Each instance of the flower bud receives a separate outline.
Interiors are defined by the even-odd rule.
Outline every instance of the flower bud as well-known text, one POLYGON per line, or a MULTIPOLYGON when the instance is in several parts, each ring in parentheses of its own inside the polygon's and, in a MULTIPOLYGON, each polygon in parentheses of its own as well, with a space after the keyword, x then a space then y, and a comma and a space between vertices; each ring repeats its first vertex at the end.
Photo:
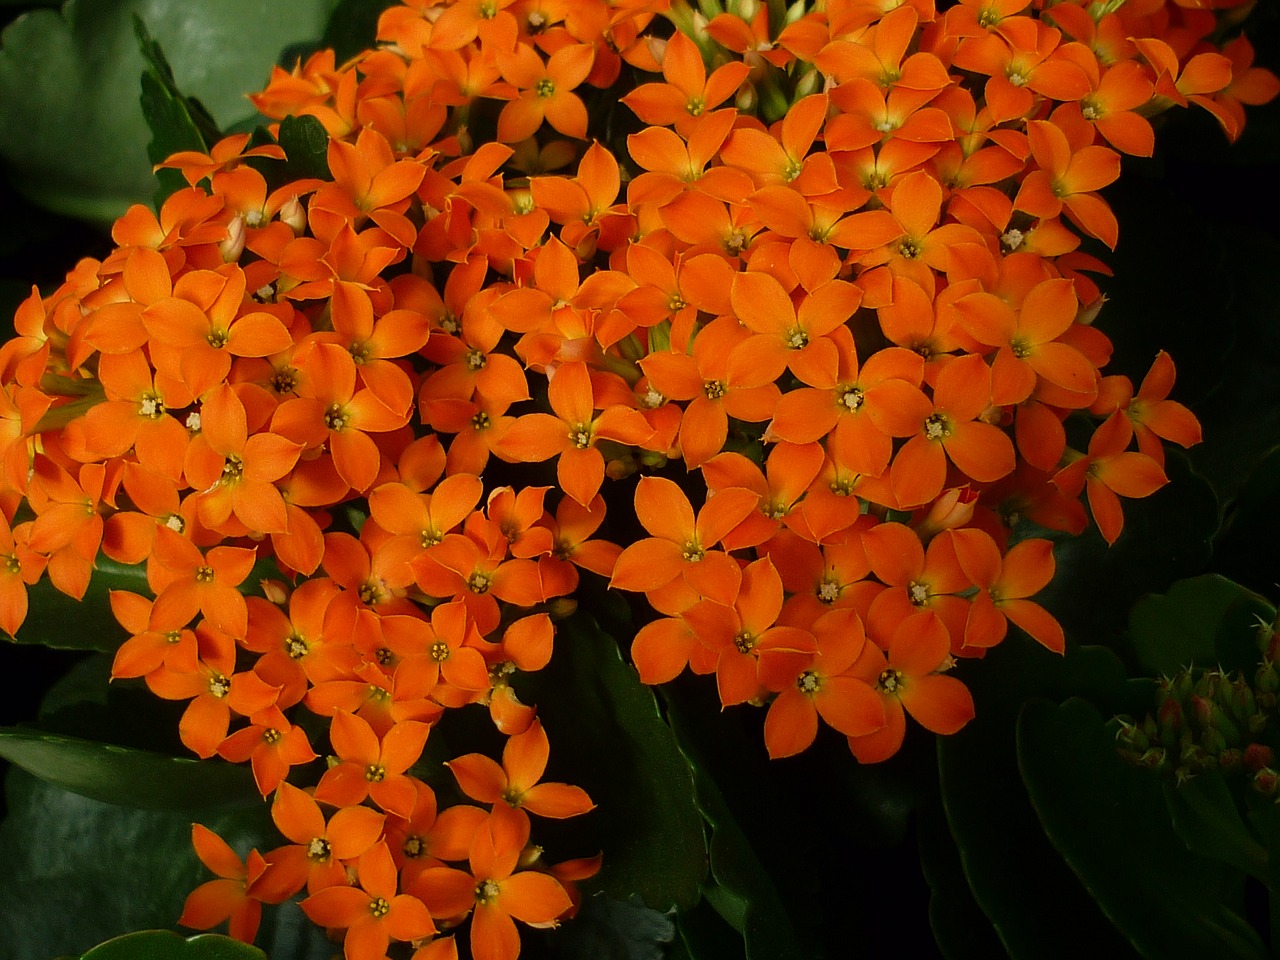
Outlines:
POLYGON ((1274 755, 1271 748, 1263 744, 1251 743, 1245 748, 1243 758, 1244 765, 1250 770, 1255 772, 1265 767, 1270 767, 1274 760, 1274 755))
POLYGON ((913 525, 915 530, 921 541, 926 543, 934 536, 944 530, 965 526, 972 518, 976 507, 977 493, 966 486, 945 490, 931 505, 926 515, 913 525))
POLYGON ((1255 773, 1252 780, 1252 787, 1257 793, 1269 797, 1275 795, 1277 788, 1280 784, 1280 773, 1270 767, 1264 767, 1255 773))
POLYGON ((794 93, 794 100, 798 101, 804 97, 820 92, 824 82, 822 74, 814 68, 809 68, 800 78, 797 82, 794 93))
POLYGON ((246 228, 243 216, 237 214, 229 223, 227 227, 227 235, 219 244, 219 252, 224 262, 228 263, 238 261, 245 248, 246 234, 246 228))
POLYGON ((278 214, 280 221, 286 224, 296 236, 300 236, 306 231, 307 223, 306 211, 302 204, 297 197, 292 197, 282 205, 278 214))
POLYGON ((1243 751, 1237 748, 1229 748, 1221 753, 1219 757, 1219 769, 1225 773, 1233 773, 1243 768, 1243 759, 1244 755, 1243 751))

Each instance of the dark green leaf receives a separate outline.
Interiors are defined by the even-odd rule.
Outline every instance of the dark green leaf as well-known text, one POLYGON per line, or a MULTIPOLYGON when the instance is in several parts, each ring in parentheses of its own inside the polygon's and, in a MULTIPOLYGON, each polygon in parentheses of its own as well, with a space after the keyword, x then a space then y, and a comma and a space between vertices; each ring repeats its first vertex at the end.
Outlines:
POLYGON ((949 831, 939 797, 922 807, 917 824, 917 838, 922 867, 930 890, 929 913, 930 926, 944 960, 991 960, 1004 954, 1003 948, 988 919, 976 902, 965 875, 958 851, 949 831))
POLYGON ((551 954, 558 960, 662 960, 668 946, 675 937, 675 926, 671 916, 635 902, 624 902, 600 895, 585 898, 580 909, 571 922, 562 924, 549 935, 548 944, 551 954))
POLYGON ((1222 623, 1232 605, 1253 596, 1247 589, 1221 576, 1210 574, 1179 581, 1164 595, 1149 595, 1132 607, 1129 618, 1129 634, 1138 662, 1145 672, 1155 675, 1171 675, 1184 667, 1195 665, 1201 667, 1216 666, 1219 659, 1215 644, 1222 623))
MULTIPOLYGON (((151 36, 143 20, 135 14, 132 18, 135 35, 146 66, 142 76, 150 79, 165 96, 180 109, 185 118, 182 129, 172 131, 179 141, 172 149, 162 150, 157 148, 154 140, 148 154, 154 163, 162 162, 172 151, 184 149, 206 150, 223 136, 216 122, 200 102, 189 98, 179 89, 172 70, 160 44, 151 36)), ((158 131, 156 125, 147 117, 154 137, 171 135, 165 127, 158 131)))
POLYGON ((990 920, 1005 948, 1017 960, 1049 960, 1092 955, 1122 958, 1133 954, 1050 844, 1025 792, 1020 789, 1014 723, 1026 698, 1039 694, 1058 697, 1085 690, 1113 711, 1146 709, 1150 691, 1130 690, 1120 663, 1106 648, 1069 646, 1067 655, 1059 658, 1018 633, 990 652, 981 662, 964 662, 959 676, 972 688, 977 711, 976 718, 958 734, 938 739, 940 785, 946 816, 974 899, 990 920))
POLYGON ((1256 932, 1235 910, 1239 886, 1213 869, 1212 862, 1188 851, 1166 818, 1153 813, 1162 809, 1160 782, 1149 774, 1126 765, 1117 754, 1113 739, 1097 709, 1080 699, 1070 699, 1062 707, 1041 699, 1027 704, 1018 723, 1018 751, 1021 773, 1045 832, 1101 908, 1144 956, 1158 960, 1181 957, 1262 958, 1267 952, 1256 932))
POLYGON ((1059 619, 1069 635, 1091 643, 1107 641, 1123 633, 1125 613, 1145 594, 1165 588, 1171 581, 1202 572, 1210 556, 1212 539, 1219 523, 1217 498, 1208 483, 1191 470, 1186 456, 1174 449, 1168 453, 1166 469, 1171 482, 1148 498, 1124 501, 1125 526, 1117 542, 1109 547, 1093 528, 1081 536, 1062 541, 1055 546, 1056 573, 1053 582, 1035 598, 1059 619))
POLYGON ((384 10, 396 4, 397 0, 340 0, 329 19, 321 43, 323 47, 332 48, 339 63, 374 45, 377 22, 380 15, 384 10))
MULTIPOLYGON (((697 790, 697 804, 711 831, 709 848, 711 880, 704 891, 707 901, 728 924, 743 935, 748 960, 779 960, 804 956, 789 915, 775 884, 775 875, 762 863, 757 850, 743 830, 708 766, 704 740, 706 732, 697 730, 696 708, 691 708, 688 697, 669 689, 665 698, 669 718, 681 748, 694 770, 697 790)), ((769 809, 757 796, 751 806, 759 809, 769 809)), ((793 879, 798 883, 807 883, 811 878, 796 875, 793 879)), ((692 692, 708 695, 706 689, 692 692)))
POLYGON ((0 156, 17 190, 48 209, 105 224, 124 212, 130 203, 150 202, 155 184, 146 150, 149 133, 139 102, 139 78, 146 68, 133 34, 131 15, 140 16, 171 62, 177 89, 204 104, 221 129, 234 129, 257 116, 245 95, 264 86, 279 55, 291 43, 319 38, 337 0, 296 0, 287 4, 265 4, 257 0, 73 0, 60 10, 37 10, 17 18, 4 33, 0 59, 0 156))
POLYGON ((328 180, 332 179, 327 160, 329 137, 320 121, 312 116, 288 117, 281 121, 279 129, 279 142, 286 154, 286 179, 318 178, 328 180))
POLYGON ((599 807, 575 825, 577 835, 595 828, 606 860, 599 880, 608 896, 624 901, 633 894, 655 910, 691 905, 698 899, 698 886, 707 869, 701 819, 695 806, 692 775, 660 713, 652 692, 640 683, 633 669, 623 662, 616 642, 583 616, 558 623, 554 657, 544 670, 519 678, 521 700, 537 704, 551 743, 552 770, 561 769, 565 778, 584 787, 599 807))
MULTIPOLYGON (((191 845, 191 824, 194 819, 218 833, 243 857, 251 845, 267 851, 280 843, 264 803, 231 811, 181 812, 137 810, 91 800, 42 782, 19 770, 13 770, 5 781, 9 814, 0 825, 0 940, 5 960, 45 960, 58 955, 77 956, 109 938, 140 930, 175 928, 188 892, 213 877, 197 859, 191 845)), ((303 918, 295 903, 267 908, 257 942, 273 960, 330 960, 334 950, 321 933, 303 918)))
POLYGON ((186 938, 170 931, 153 930, 133 933, 114 938, 84 953, 80 960, 266 960, 266 954, 259 949, 222 935, 204 934, 186 938))
POLYGON ((144 565, 127 566, 100 556, 84 597, 78 601, 60 592, 46 578, 29 588, 29 609, 27 617, 15 638, 21 643, 32 643, 64 649, 113 651, 129 636, 116 622, 110 608, 109 591, 117 589, 149 594, 144 565))
POLYGON ((234 803, 245 803, 260 799, 248 768, 214 760, 199 761, 19 727, 0 727, 0 756, 45 781, 88 798, 143 809, 187 809, 234 803))
POLYGON ((1189 850, 1207 857, 1222 861, 1265 882, 1269 882, 1267 851, 1243 820, 1233 795, 1220 772, 1208 772, 1196 776, 1176 785, 1167 779, 1163 784, 1164 795, 1172 826, 1189 850))
MULTIPOLYGON (((153 165, 158 164, 179 151, 207 152, 222 136, 215 123, 203 106, 185 96, 178 90, 168 63, 159 45, 150 36, 141 20, 135 15, 134 24, 139 46, 147 65, 140 79, 141 88, 140 105, 151 136, 147 146, 147 156, 153 165)), ((168 196, 188 185, 179 170, 161 169, 154 172, 158 183, 153 202, 155 209, 160 209, 168 196)))

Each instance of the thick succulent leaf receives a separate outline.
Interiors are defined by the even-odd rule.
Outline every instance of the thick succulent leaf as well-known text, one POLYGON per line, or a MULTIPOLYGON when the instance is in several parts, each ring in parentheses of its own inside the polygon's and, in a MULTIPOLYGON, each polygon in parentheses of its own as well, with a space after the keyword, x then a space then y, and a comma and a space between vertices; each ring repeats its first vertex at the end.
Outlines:
POLYGON ((132 16, 140 17, 172 63, 177 89, 203 103, 222 130, 249 124, 256 113, 244 95, 264 86, 273 65, 288 45, 320 37, 336 0, 298 0, 287 5, 265 4, 252 0, 69 0, 60 11, 41 9, 22 15, 5 30, 0 49, 0 155, 17 190, 50 210, 107 224, 132 203, 151 201, 155 185, 146 151, 149 134, 138 97, 144 61, 134 36, 132 16))
POLYGON ((1002 947, 990 922, 975 900, 966 878, 957 847, 950 834, 939 796, 921 807, 917 823, 917 838, 921 863, 930 892, 929 907, 929 923, 938 949, 945 960, 987 960, 1001 955, 1002 947))
MULTIPOLYGON (((136 810, 92 800, 44 783, 17 769, 6 778, 7 817, 0 824, 0 940, 6 960, 47 960, 55 956, 78 957, 106 939, 141 930, 174 929, 188 892, 212 877, 196 857, 191 845, 191 824, 194 819, 220 834, 242 857, 252 845, 266 851, 281 842, 273 827, 265 803, 231 810, 169 811, 136 810)), ((274 960, 330 960, 333 946, 302 916, 295 903, 267 909, 256 943, 274 960)))
POLYGON ((201 761, 21 727, 0 727, 0 756, 51 784, 93 799, 143 809, 177 809, 233 803, 247 803, 259 799, 249 768, 214 760, 201 761))
MULTIPOLYGON (((1253 599, 1261 603, 1261 599, 1240 585, 1214 573, 1178 581, 1163 595, 1148 595, 1130 610, 1128 633, 1140 666, 1152 675, 1171 675, 1183 668, 1193 666, 1204 668, 1218 665, 1220 653, 1217 642, 1224 622, 1233 606, 1253 599)), ((1255 646, 1251 666, 1255 667, 1261 658, 1255 646)))
POLYGON ((1014 724, 1024 701, 1038 694, 1062 699, 1074 692, 1086 692, 1113 711, 1141 711, 1149 700, 1150 690, 1130 689, 1117 657, 1103 647, 1069 648, 1066 657, 1057 657, 1018 633, 990 652, 981 662, 966 662, 961 678, 972 688, 978 715, 957 735, 940 738, 937 745, 941 793, 947 820, 974 900, 988 917, 1006 951, 1017 960, 1066 960, 1090 953, 1119 958, 1134 955, 1050 843, 1019 780, 1014 724))
POLYGON ((586 617, 576 617, 558 624, 553 658, 544 670, 519 678, 520 700, 537 705, 552 746, 547 780, 563 779, 586 788, 598 809, 572 823, 574 837, 594 833, 607 856, 599 881, 608 896, 624 901, 634 893, 649 907, 660 910, 694 904, 707 865, 701 819, 695 806, 692 774, 657 706, 654 696, 622 659, 616 642, 586 617))
POLYGON ((1165 781, 1162 786, 1172 826, 1189 850, 1206 857, 1222 861, 1266 883, 1270 882, 1267 849, 1245 823, 1230 789, 1220 772, 1201 773, 1181 783, 1165 781))
POLYGON ((262 950, 222 935, 206 934, 185 938, 171 931, 153 930, 136 932, 111 939, 84 953, 79 960, 267 960, 262 950))
MULTIPOLYGON (((805 956, 777 882, 782 873, 763 862, 764 851, 745 830, 725 792, 733 788, 716 780, 707 739, 716 736, 699 715, 708 704, 708 689, 687 690, 671 684, 663 693, 668 716, 681 748, 695 773, 697 807, 710 830, 710 879, 703 891, 706 900, 719 916, 743 937, 747 960, 769 960, 805 956)), ((746 805, 757 811, 777 809, 765 798, 769 788, 761 781, 760 790, 746 805)), ((732 762, 743 755, 724 741, 715 760, 732 762)), ((691 916, 684 940, 697 943, 697 931, 707 923, 691 916)), ((792 886, 808 888, 815 878, 788 871, 792 886)), ((736 744, 740 750, 750 751, 749 744, 736 744)))
POLYGON ((311 116, 298 117, 286 117, 279 125, 279 143, 286 155, 285 171, 287 179, 318 178, 328 180, 332 179, 327 160, 329 137, 320 121, 311 116))
POLYGON ((334 49, 337 61, 341 62, 374 45, 378 18, 385 9, 396 4, 397 0, 340 0, 335 7, 326 25, 320 46, 334 49))
POLYGON ((1166 817, 1155 814, 1163 808, 1159 780, 1122 762, 1101 714, 1087 702, 1074 698, 1059 706, 1044 700, 1031 701, 1023 711, 1018 724, 1018 756, 1022 777, 1047 836, 1107 916, 1146 958, 1206 956, 1260 960, 1268 953, 1253 927, 1240 914, 1240 874, 1215 868, 1214 863, 1188 851, 1166 817))
POLYGON ((46 577, 28 589, 29 605, 28 614, 15 639, 20 643, 30 643, 63 649, 113 651, 129 636, 116 622, 110 608, 109 595, 110 590, 125 590, 149 595, 144 565, 126 566, 100 555, 84 597, 79 601, 58 591, 46 577))

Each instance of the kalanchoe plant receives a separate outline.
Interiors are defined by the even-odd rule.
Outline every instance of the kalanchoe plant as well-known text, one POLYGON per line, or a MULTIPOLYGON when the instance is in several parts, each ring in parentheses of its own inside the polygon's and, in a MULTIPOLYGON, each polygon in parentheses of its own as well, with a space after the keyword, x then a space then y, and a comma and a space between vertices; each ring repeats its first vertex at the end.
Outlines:
MULTIPOLYGON (((264 905, 293 901, 353 959, 515 960, 530 934, 576 916, 585 890, 610 881, 613 851, 573 842, 575 824, 608 815, 607 801, 553 772, 568 729, 551 725, 557 688, 538 679, 578 645, 621 645, 647 686, 701 674, 721 707, 761 707, 763 753, 793 758, 834 730, 849 765, 890 760, 915 725, 952 736, 974 719, 977 663, 1018 630, 1055 655, 1068 650, 1063 626, 1036 598, 1055 578, 1054 540, 1093 527, 1111 544, 1125 529, 1124 500, 1147 497, 1167 483, 1165 444, 1195 446, 1201 425, 1172 394, 1174 361, 1161 351, 1140 384, 1105 371, 1112 352, 1099 282, 1122 229, 1101 191, 1121 176, 1122 157, 1153 154, 1153 117, 1178 105, 1206 109, 1235 140, 1251 106, 1280 92, 1237 28, 1249 2, 792 3, 405 2, 381 13, 373 46, 342 63, 327 49, 276 70, 252 101, 263 117, 257 130, 213 138, 145 34, 152 120, 175 116, 188 148, 159 159, 163 202, 130 208, 112 227, 113 250, 22 301, 0 360, 0 630, 21 637, 36 582, 80 599, 106 562, 139 569, 139 584, 110 592, 110 611, 125 633, 110 671, 180 705, 180 742, 202 760, 246 764, 281 837, 241 854, 200 822, 191 841, 214 878, 193 890, 178 922, 253 942, 264 905), (620 614, 605 586, 631 601, 620 614)), ((1130 755, 1185 779, 1216 767, 1276 776, 1258 742, 1275 690, 1220 671, 1171 676, 1155 716, 1120 728, 1130 755)), ((693 852, 710 871, 708 902, 740 930, 755 928, 727 891, 714 842, 693 852)), ((675 757, 716 837, 729 829, 687 743, 675 757)), ((649 908, 693 908, 669 888, 648 896, 649 908)))

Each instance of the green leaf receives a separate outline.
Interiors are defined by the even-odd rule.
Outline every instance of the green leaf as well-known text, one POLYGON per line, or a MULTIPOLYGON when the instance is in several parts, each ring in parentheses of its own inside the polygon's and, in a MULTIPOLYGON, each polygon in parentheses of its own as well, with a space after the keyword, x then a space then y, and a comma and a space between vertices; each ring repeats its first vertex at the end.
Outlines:
POLYGON ((938 948, 945 960, 987 960, 1001 955, 1002 947, 990 922, 975 900, 966 878, 956 845, 949 832, 940 798, 934 798, 933 802, 923 805, 917 824, 917 838, 922 867, 930 890, 929 921, 938 948))
MULTIPOLYGON (((281 842, 271 823, 266 805, 199 813, 137 810, 91 800, 38 780, 20 770, 12 770, 5 783, 9 815, 0 824, 0 936, 5 960, 44 960, 61 955, 75 958, 109 938, 141 930, 175 927, 188 892, 213 877, 196 858, 190 842, 193 818, 218 833, 243 857, 251 845, 266 851, 281 842)), ((305 921, 295 903, 266 909, 257 942, 273 960, 330 960, 334 951, 321 932, 305 921)))
MULTIPOLYGON (((152 164, 158 164, 179 151, 205 152, 222 137, 213 120, 199 103, 184 96, 178 89, 170 67, 158 43, 151 38, 140 18, 135 15, 133 19, 139 47, 148 66, 141 75, 140 107, 152 136, 147 146, 147 155, 152 164)), ((186 180, 178 170, 160 169, 154 172, 158 183, 153 202, 155 209, 160 209, 168 196, 186 186, 186 180)))
POLYGON ((29 605, 28 615, 15 639, 20 643, 31 643, 63 649, 114 651, 129 635, 117 624, 110 608, 109 591, 117 589, 149 594, 144 565, 128 566, 99 555, 84 597, 80 601, 59 592, 46 577, 28 589, 29 605))
POLYGON ((1160 590, 1176 579, 1200 573, 1210 559, 1212 539, 1220 523, 1217 499, 1208 482, 1191 470, 1187 457, 1177 450, 1170 450, 1165 465, 1171 482, 1148 498, 1124 501, 1125 525, 1117 542, 1110 547, 1092 527, 1085 534, 1059 542, 1055 547, 1056 574, 1053 580, 1035 599, 1059 619, 1068 635, 1099 642, 1121 635, 1125 626, 1125 615, 1144 594, 1160 590))
POLYGON ((1155 958, 1185 957, 1256 958, 1266 957, 1266 949, 1253 928, 1235 910, 1239 886, 1213 869, 1212 862, 1188 851, 1165 817, 1153 814, 1162 809, 1160 781, 1122 762, 1100 713, 1088 703, 1074 698, 1059 706, 1041 699, 1027 704, 1018 723, 1018 754, 1022 777, 1048 837, 1103 910, 1144 956, 1155 958))
POLYGON ((707 867, 701 820, 695 806, 692 774, 659 710, 653 695, 621 657, 617 644, 588 618, 580 616, 558 623, 553 659, 543 671, 518 678, 521 700, 537 705, 551 743, 551 766, 547 779, 566 779, 587 789, 598 809, 573 823, 575 837, 595 829, 606 858, 599 880, 608 896, 624 901, 634 893, 648 906, 658 910, 691 905, 698 899, 698 887, 707 867))
POLYGON ((377 22, 381 13, 390 7, 397 5, 397 0, 341 0, 334 9, 326 27, 321 42, 322 47, 333 49, 339 63, 374 45, 377 22))
POLYGON ((261 800, 248 768, 215 760, 195 760, 20 727, 0 727, 0 756, 45 781, 92 799, 143 809, 185 809, 261 800))
POLYGON ((329 139, 328 133, 318 119, 312 116, 296 117, 290 116, 281 121, 279 128, 279 143, 286 153, 286 179, 318 178, 332 181, 327 159, 329 139))
MULTIPOLYGON (((680 745, 694 772, 697 791, 697 806, 711 831, 709 847, 711 882, 702 891, 708 902, 725 921, 742 935, 748 960, 783 960, 807 955, 801 950, 789 913, 778 892, 773 874, 761 861, 758 850, 744 831, 709 768, 704 729, 700 730, 696 708, 691 706, 689 697, 671 687, 665 691, 669 719, 680 745)), ((769 808, 758 796, 752 807, 769 808)), ((811 879, 797 875, 794 880, 801 882, 811 879)), ((694 694, 710 694, 705 690, 695 690, 694 694)))
POLYGON ((170 931, 152 930, 133 933, 114 938, 84 953, 79 960, 266 960, 267 955, 259 949, 222 935, 204 934, 186 938, 170 931))
POLYGON ((150 202, 155 186, 146 150, 149 133, 139 100, 139 79, 146 66, 133 34, 132 15, 140 17, 169 57, 177 89, 203 103, 222 130, 250 124, 256 113, 244 96, 264 86, 278 57, 290 44, 319 38, 337 0, 298 0, 284 5, 245 0, 71 0, 60 10, 36 10, 13 21, 0 41, 0 156, 17 190, 50 210, 107 224, 132 204, 150 202))
POLYGON ((1139 663, 1144 670, 1154 675, 1171 675, 1186 666, 1209 667, 1218 663, 1217 640, 1222 623, 1233 605, 1257 596, 1238 584, 1216 574, 1209 574, 1180 581, 1174 584, 1165 595, 1148 595, 1131 609, 1129 619, 1129 634, 1139 663))
POLYGON ((548 937, 549 952, 558 960, 662 960, 675 935, 675 925, 669 913, 656 911, 637 902, 624 902, 600 895, 584 898, 581 908, 572 921, 561 924, 548 937))
POLYGON ((957 734, 937 739, 941 794, 948 823, 974 900, 987 916, 1008 953, 1019 960, 1073 960, 1084 954, 1117 958, 1133 954, 1049 842, 1026 793, 1020 787, 1014 724, 1025 699, 1037 695, 1060 697, 1084 690, 1114 711, 1140 712, 1149 702, 1151 692, 1129 687, 1119 660, 1106 648, 1069 646, 1066 657, 1054 655, 1019 633, 1010 637, 980 661, 964 661, 958 675, 972 689, 977 711, 976 718, 957 734))
POLYGON ((1178 784, 1165 780, 1163 784, 1164 796, 1172 826, 1189 850, 1207 857, 1222 861, 1269 884, 1267 850, 1244 822, 1237 804, 1222 775, 1217 772, 1207 772, 1178 784))

